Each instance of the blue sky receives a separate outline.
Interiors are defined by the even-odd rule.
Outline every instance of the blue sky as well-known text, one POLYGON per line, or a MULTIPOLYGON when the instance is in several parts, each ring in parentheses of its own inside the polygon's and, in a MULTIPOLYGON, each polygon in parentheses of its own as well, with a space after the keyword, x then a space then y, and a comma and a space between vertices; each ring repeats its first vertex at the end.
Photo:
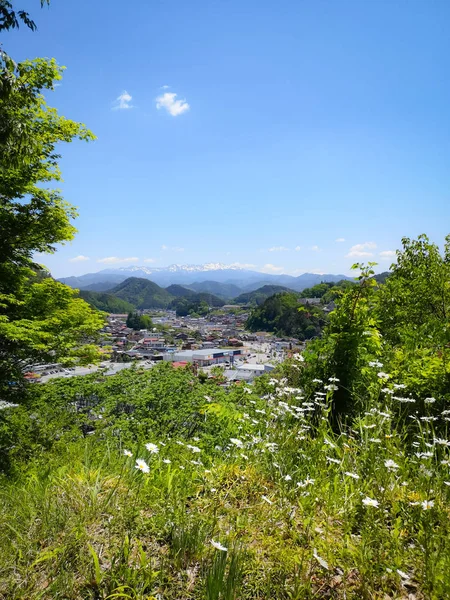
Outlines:
POLYGON ((95 143, 74 143, 61 147, 64 197, 79 208, 77 239, 43 260, 56 276, 86 273, 117 265, 221 262, 246 264, 267 272, 298 274, 307 271, 347 273, 353 261, 377 260, 384 271, 403 236, 414 237, 423 232, 440 244, 449 231, 450 73, 450 1, 440 0, 246 0, 104 2, 52 0, 50 8, 39 9, 37 0, 20 2, 38 22, 35 34, 23 28, 2 37, 5 47, 15 59, 50 56, 67 67, 62 84, 47 99, 67 117, 84 122, 97 136, 95 143))

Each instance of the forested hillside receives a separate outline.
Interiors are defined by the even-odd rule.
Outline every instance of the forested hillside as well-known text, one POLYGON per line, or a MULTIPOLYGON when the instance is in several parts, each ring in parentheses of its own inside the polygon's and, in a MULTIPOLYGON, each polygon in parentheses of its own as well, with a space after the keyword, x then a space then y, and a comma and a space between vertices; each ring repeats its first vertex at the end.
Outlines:
POLYGON ((322 309, 316 306, 310 307, 304 307, 299 304, 299 295, 295 293, 289 293, 283 292, 271 296, 265 300, 261 306, 253 309, 246 323, 246 328, 252 331, 264 331, 273 332, 281 336, 291 336, 303 340, 310 339, 320 334, 321 330, 325 323, 325 315, 322 309))
POLYGON ((283 286, 273 285, 265 285, 253 291, 243 293, 234 299, 235 304, 246 304, 258 306, 262 304, 266 299, 275 294, 282 292, 287 292, 296 293, 283 286))
POLYGON ((127 313, 134 310, 134 305, 112 294, 85 290, 80 290, 79 295, 86 302, 97 309, 109 313, 127 313))

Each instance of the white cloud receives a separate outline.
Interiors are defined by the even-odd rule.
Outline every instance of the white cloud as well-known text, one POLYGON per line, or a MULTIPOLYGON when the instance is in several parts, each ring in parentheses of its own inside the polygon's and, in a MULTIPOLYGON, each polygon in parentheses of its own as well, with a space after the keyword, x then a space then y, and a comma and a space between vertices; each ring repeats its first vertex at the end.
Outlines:
POLYGON ((300 251, 302 249, 301 246, 299 246, 299 245, 295 247, 295 251, 300 251))
POLYGON ((183 252, 186 250, 182 247, 175 246, 171 247, 166 245, 162 245, 161 248, 161 250, 166 251, 179 252, 183 252))
POLYGON ((161 86, 161 89, 168 89, 171 87, 168 85, 165 85, 161 86))
POLYGON ((90 258, 86 256, 83 255, 79 255, 73 258, 69 259, 69 262, 81 262, 90 260, 90 258))
POLYGON ((176 100, 177 94, 172 92, 167 92, 156 98, 156 108, 159 109, 165 108, 169 114, 175 117, 189 110, 190 106, 185 99, 176 100))
POLYGON ((277 252, 288 251, 289 249, 289 248, 282 246, 275 246, 268 249, 269 252, 277 252))
POLYGON ((351 247, 346 257, 348 258, 361 257, 371 257, 375 254, 367 250, 373 250, 377 247, 376 243, 372 242, 366 242, 361 244, 357 244, 351 247))
POLYGON ((139 260, 137 257, 120 258, 118 257, 105 257, 107 258, 99 259, 97 261, 98 263, 109 264, 122 264, 126 263, 135 262, 139 260))
POLYGON ((261 272, 268 273, 282 273, 285 271, 284 267, 278 267, 274 265, 269 263, 270 264, 265 264, 261 270, 261 272))
POLYGON ((155 263, 157 260, 158 259, 150 258, 146 258, 142 261, 145 263, 155 263))
POLYGON ((319 251, 320 249, 318 245, 314 245, 309 248, 313 251, 319 251))
POLYGON ((383 258, 388 259, 392 258, 396 256, 396 251, 392 250, 388 250, 384 251, 379 252, 379 256, 383 258))
POLYGON ((120 110, 133 108, 133 107, 130 103, 132 99, 132 97, 127 91, 123 91, 117 98, 113 107, 113 109, 120 109, 120 110))
POLYGON ((340 243, 342 243, 346 241, 345 238, 341 237, 342 238, 337 238, 335 241, 335 242, 340 243))

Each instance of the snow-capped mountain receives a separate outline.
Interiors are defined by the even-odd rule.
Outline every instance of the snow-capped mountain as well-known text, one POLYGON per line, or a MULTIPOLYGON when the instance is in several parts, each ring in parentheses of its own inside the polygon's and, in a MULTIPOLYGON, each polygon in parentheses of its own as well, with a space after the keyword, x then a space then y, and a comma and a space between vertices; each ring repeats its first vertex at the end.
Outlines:
POLYGON ((173 284, 189 284, 207 281, 212 282, 232 284, 239 287, 244 291, 250 291, 264 285, 281 285, 299 291, 323 281, 337 281, 350 278, 343 275, 323 274, 323 275, 308 273, 295 277, 286 274, 276 275, 266 274, 252 270, 244 265, 237 263, 227 265, 220 263, 206 263, 199 265, 185 265, 173 264, 167 267, 130 266, 105 269, 101 271, 76 277, 61 278, 60 281, 75 288, 103 291, 108 289, 130 277, 135 277, 149 279, 161 286, 166 287, 173 284))
POLYGON ((106 269, 99 273, 127 273, 134 274, 137 272, 144 273, 149 275, 155 273, 165 272, 176 273, 181 272, 190 273, 194 273, 214 271, 226 271, 230 270, 235 271, 241 271, 245 270, 245 267, 237 263, 226 265, 222 263, 208 263, 199 265, 187 264, 182 265, 178 264, 173 264, 166 267, 158 267, 136 266, 123 267, 106 269))

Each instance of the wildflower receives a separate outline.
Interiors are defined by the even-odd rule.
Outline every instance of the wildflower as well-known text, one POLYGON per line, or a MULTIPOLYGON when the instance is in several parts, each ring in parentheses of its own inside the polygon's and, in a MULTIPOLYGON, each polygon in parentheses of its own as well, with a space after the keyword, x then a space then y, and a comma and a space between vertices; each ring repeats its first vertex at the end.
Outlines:
POLYGON ((431 404, 437 401, 436 400, 434 397, 427 397, 429 398, 425 398, 424 403, 427 404, 431 404))
POLYGON ((368 363, 370 367, 374 367, 381 368, 383 367, 383 364, 381 362, 377 361, 371 361, 368 363))
POLYGON ((381 439, 377 438, 369 438, 369 442, 376 443, 381 443, 381 439))
POLYGON ((212 402, 211 396, 210 398, 208 395, 206 395, 204 396, 204 397, 207 402, 212 402))
POLYGON ((19 406, 18 404, 12 403, 2 400, 0 400, 0 410, 2 410, 10 408, 15 408, 19 406))
POLYGON ((187 448, 189 448, 192 452, 196 453, 200 453, 201 451, 201 449, 195 446, 189 445, 188 443, 187 448))
POLYGON ((135 468, 143 472, 144 473, 149 473, 150 469, 147 463, 142 459, 137 459, 136 462, 135 468))
POLYGON ((385 463, 384 462, 386 468, 394 470, 398 469, 399 467, 393 460, 389 459, 390 460, 386 460, 385 463))
POLYGON ((389 379, 390 375, 386 373, 382 372, 378 372, 380 373, 377 373, 378 378, 386 380, 389 379))
POLYGON ((294 355, 293 358, 301 362, 304 362, 305 359, 304 358, 301 354, 298 353, 294 355))
POLYGON ((444 484, 448 486, 450 486, 450 482, 448 481, 444 481, 444 484))
POLYGON ((320 379, 316 378, 312 380, 314 384, 315 383, 322 383, 324 382, 320 379))
POLYGON ((230 442, 239 448, 242 448, 244 445, 242 441, 238 439, 234 438, 230 438, 230 442))
POLYGON ((424 500, 421 504, 423 510, 427 510, 431 509, 434 505, 434 501, 430 500, 431 501, 424 500))
POLYGON ((153 443, 147 443, 145 447, 151 454, 157 454, 159 451, 159 449, 157 445, 153 443))
POLYGON ((314 549, 313 554, 314 557, 324 569, 328 570, 329 568, 329 566, 327 562, 322 558, 318 555, 316 549, 314 549))
POLYGON ((367 496, 362 500, 362 501, 365 506, 379 507, 379 503, 378 501, 367 496))
POLYGON ((329 462, 337 464, 340 464, 340 461, 331 457, 328 457, 327 455, 326 460, 329 462))
POLYGON ((328 384, 330 385, 325 385, 324 388, 325 389, 329 391, 335 391, 339 389, 338 386, 337 386, 333 384, 328 384))
POLYGON ((370 425, 364 425, 362 426, 366 429, 372 429, 376 427, 376 424, 372 424, 370 425))
POLYGON ((163 460, 162 462, 166 464, 171 464, 171 463, 170 459, 163 459, 163 460))
POLYGON ((397 384, 395 383, 393 384, 394 388, 399 389, 405 389, 406 387, 406 385, 404 384, 397 384))
POLYGON ((324 439, 324 443, 325 445, 329 445, 330 447, 334 449, 335 447, 335 445, 329 440, 325 437, 324 439))
POLYGON ((293 479, 292 478, 288 473, 284 478, 285 481, 289 481, 293 479))
POLYGON ((132 456, 132 452, 130 451, 125 449, 123 452, 124 455, 128 457, 131 457, 132 456))
POLYGON ((328 380, 328 381, 333 382, 339 382, 340 380, 338 378, 334 377, 330 377, 328 380))
POLYGON ((350 472, 345 472, 344 474, 354 479, 358 480, 361 477, 358 474, 350 472))
POLYGON ((434 438, 433 441, 434 445, 435 444, 443 445, 449 447, 450 445, 450 441, 446 440, 447 439, 438 438, 434 438))
POLYGON ((396 571, 399 576, 404 580, 409 580, 410 578, 410 576, 406 573, 398 569, 396 571))
POLYGON ((385 387, 381 389, 382 392, 388 394, 393 395, 395 393, 394 390, 392 390, 388 388, 385 387))
POLYGON ((248 456, 242 453, 239 455, 244 458, 246 460, 248 460, 248 456))
POLYGON ((267 503, 271 505, 274 503, 268 498, 264 495, 261 496, 262 500, 263 500, 267 503))
POLYGON ((213 540, 211 540, 211 542, 212 546, 218 550, 226 552, 229 550, 227 548, 220 544, 220 542, 217 542, 213 540))

